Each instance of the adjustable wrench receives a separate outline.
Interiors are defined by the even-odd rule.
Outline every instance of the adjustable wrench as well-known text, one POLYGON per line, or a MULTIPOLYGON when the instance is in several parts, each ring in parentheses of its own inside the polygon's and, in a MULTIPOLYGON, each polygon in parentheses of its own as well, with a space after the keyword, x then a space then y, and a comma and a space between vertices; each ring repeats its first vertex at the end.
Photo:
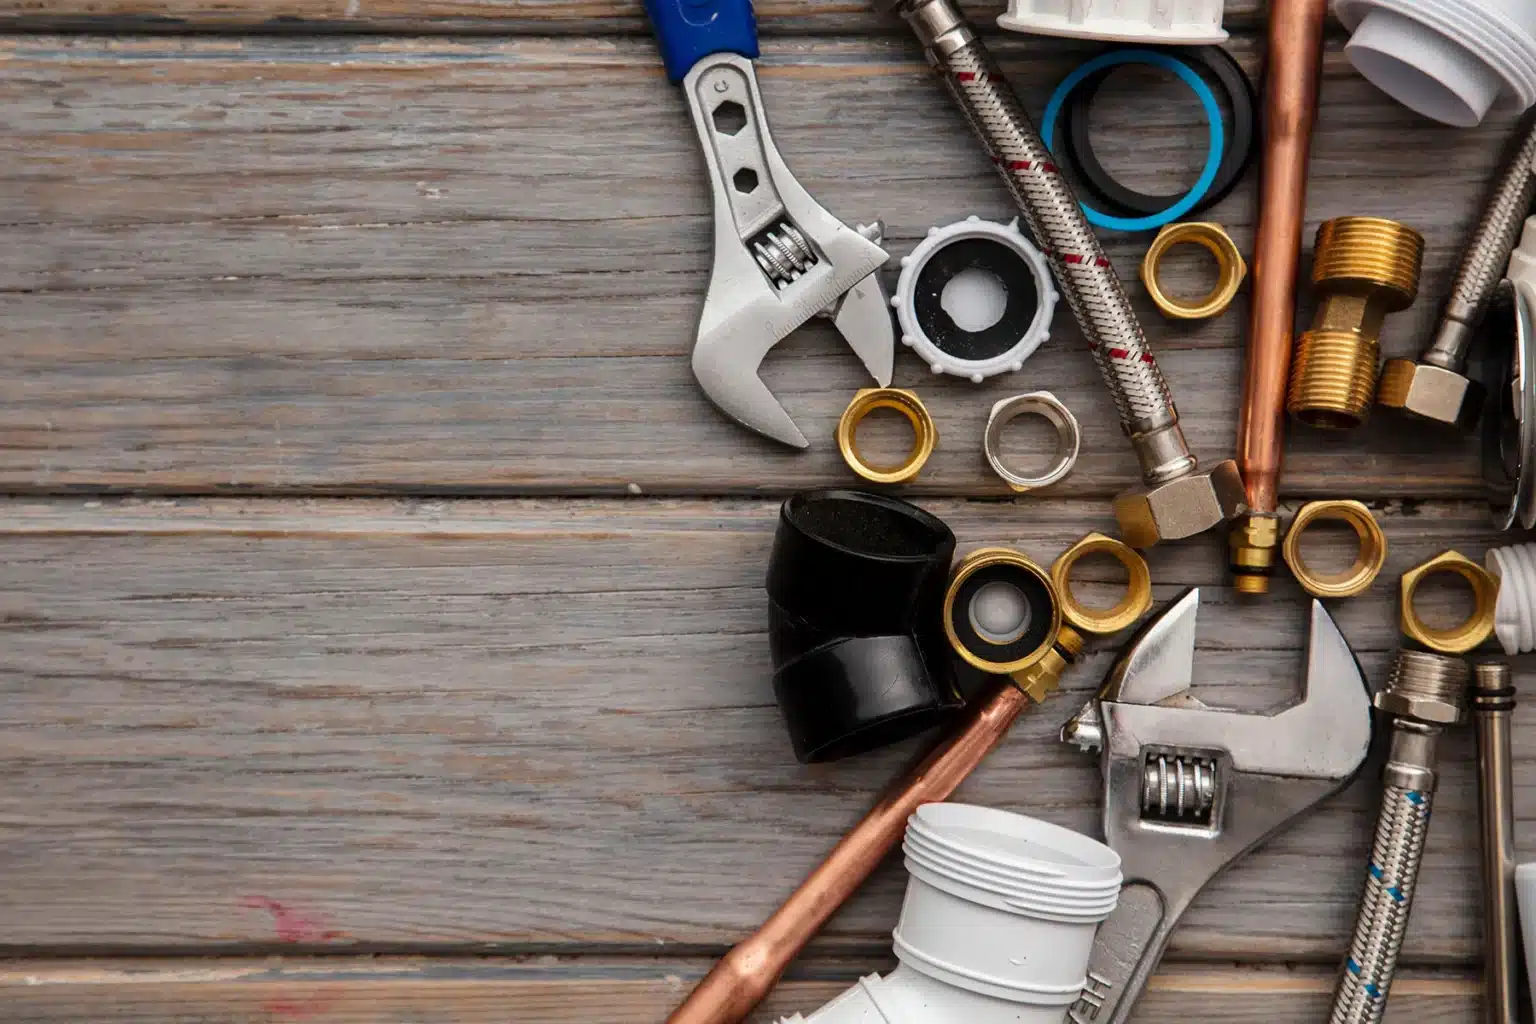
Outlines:
POLYGON ((1107 843, 1122 856, 1125 883, 1117 910, 1100 927, 1089 963, 1087 987, 1069 1015, 1074 1024, 1123 1024, 1154 970, 1182 913, 1213 878, 1294 818, 1345 786, 1363 766, 1371 741, 1371 713, 1365 680, 1345 639, 1320 602, 1313 600, 1302 701, 1269 715, 1208 708, 1190 693, 1199 593, 1194 588, 1170 604, 1134 638, 1111 671, 1099 695, 1062 729, 1062 740, 1100 752, 1105 785, 1103 821, 1107 843))
POLYGON ((822 208, 791 175, 770 136, 752 61, 759 54, 751 0, 645 0, 670 80, 682 85, 709 173, 714 203, 714 261, 692 356, 693 371, 707 397, 725 413, 748 428, 795 447, 807 448, 807 440, 757 374, 766 352, 813 316, 828 316, 880 386, 890 385, 895 338, 888 300, 877 271, 887 260, 878 224, 851 229, 822 208))

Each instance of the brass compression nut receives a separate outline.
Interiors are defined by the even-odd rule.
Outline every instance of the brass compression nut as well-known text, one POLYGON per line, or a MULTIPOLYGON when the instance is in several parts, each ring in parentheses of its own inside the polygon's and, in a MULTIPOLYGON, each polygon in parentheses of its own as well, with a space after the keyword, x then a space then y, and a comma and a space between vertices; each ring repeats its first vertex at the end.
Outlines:
POLYGON ((847 465, 863 479, 876 483, 892 484, 905 482, 914 478, 926 463, 937 443, 937 428, 930 414, 917 394, 909 390, 893 388, 869 388, 858 391, 840 418, 836 432, 839 449, 847 465), (877 467, 867 462, 859 451, 857 440, 858 425, 872 412, 882 408, 895 410, 907 419, 914 432, 913 445, 904 460, 895 466, 877 467))
POLYGON ((1220 224, 1212 222, 1183 222, 1163 227, 1144 256, 1140 268, 1140 276, 1153 302, 1164 315, 1173 319, 1203 319, 1218 316, 1230 306, 1247 274, 1247 267, 1233 239, 1220 224), (1159 277, 1163 260, 1171 249, 1182 244, 1197 245, 1206 249, 1216 259, 1218 270, 1217 282, 1207 295, 1192 301, 1180 300, 1168 295, 1161 286, 1159 277))
POLYGON ((1323 223, 1317 232, 1312 279, 1320 301, 1311 327, 1297 342, 1287 405, 1292 416, 1307 425, 1329 428, 1354 428, 1364 423, 1376 391, 1380 334, 1386 314, 1407 308, 1416 297, 1425 241, 1418 232, 1398 222, 1376 217, 1341 217, 1323 223))
POLYGON ((1239 594, 1257 595, 1268 593, 1280 544, 1279 517, 1272 513, 1258 513, 1250 512, 1238 519, 1229 537, 1229 569, 1232 575, 1234 588, 1239 594))
POLYGON ((1294 576, 1308 593, 1318 598, 1344 598, 1357 596, 1371 586, 1384 566, 1388 550, 1387 539, 1368 507, 1351 499, 1308 502, 1298 511, 1285 537, 1283 555, 1294 576), (1338 573, 1324 574, 1310 570, 1300 552, 1300 539, 1312 524, 1323 520, 1343 521, 1354 529, 1358 543, 1357 555, 1350 567, 1338 573))
POLYGON ((1471 650, 1487 639, 1493 633, 1499 581, 1480 565, 1453 550, 1448 550, 1409 570, 1401 578, 1400 609, 1401 628, 1404 635, 1433 651, 1445 654, 1461 654, 1471 650), (1420 584, 1429 577, 1443 574, 1459 575, 1469 583, 1473 591, 1474 607, 1469 619, 1457 626, 1445 629, 1432 628, 1423 622, 1414 605, 1415 594, 1420 584))

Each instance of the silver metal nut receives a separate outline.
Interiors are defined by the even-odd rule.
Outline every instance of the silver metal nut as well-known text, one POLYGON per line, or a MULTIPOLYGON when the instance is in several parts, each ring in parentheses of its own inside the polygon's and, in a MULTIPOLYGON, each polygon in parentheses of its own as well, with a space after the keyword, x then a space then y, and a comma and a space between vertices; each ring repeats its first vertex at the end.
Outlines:
POLYGON ((1484 390, 1482 385, 1461 374, 1435 366, 1404 359, 1387 360, 1380 377, 1377 400, 1380 405, 1409 415, 1469 431, 1476 425, 1484 406, 1484 390))
POLYGON ((1244 485, 1234 461, 1227 460, 1202 473, 1193 473, 1156 485, 1139 487, 1118 496, 1114 502, 1114 510, 1125 542, 1135 548, 1149 547, 1165 540, 1176 540, 1202 533, 1243 512, 1246 507, 1244 485))
POLYGON ((1444 701, 1415 697, 1389 692, 1378 692, 1372 701, 1379 710, 1396 716, 1407 717, 1433 724, 1451 725, 1461 721, 1461 709, 1455 705, 1444 701))

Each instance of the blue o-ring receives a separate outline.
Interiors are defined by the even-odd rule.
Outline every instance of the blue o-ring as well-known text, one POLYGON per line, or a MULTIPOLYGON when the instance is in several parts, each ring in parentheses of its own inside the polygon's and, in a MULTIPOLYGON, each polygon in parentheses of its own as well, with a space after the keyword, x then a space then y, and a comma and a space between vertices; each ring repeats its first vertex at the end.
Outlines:
POLYGON ((1203 106, 1208 125, 1208 152, 1202 173, 1189 191, 1165 210, 1144 217, 1128 218, 1107 214, 1081 203, 1086 219, 1096 227, 1129 232, 1152 230, 1176 221, 1195 207, 1206 194, 1216 178, 1226 142, 1220 107, 1212 90, 1196 71, 1183 61, 1163 53, 1141 49, 1120 49, 1103 54, 1079 66, 1059 84, 1049 99, 1043 119, 1042 137, 1047 148, 1054 151, 1054 138, 1057 120, 1066 98, 1089 76, 1105 68, 1129 64, 1151 65, 1172 72, 1189 86, 1203 106))

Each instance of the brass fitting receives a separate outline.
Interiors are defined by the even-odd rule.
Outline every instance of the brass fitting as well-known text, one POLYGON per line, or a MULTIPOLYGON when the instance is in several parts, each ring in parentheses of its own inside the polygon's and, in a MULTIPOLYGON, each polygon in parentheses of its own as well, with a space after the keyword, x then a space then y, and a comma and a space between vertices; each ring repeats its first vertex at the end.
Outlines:
POLYGON ((1483 411, 1485 392, 1481 384, 1456 371, 1427 363, 1404 359, 1387 360, 1382 370, 1377 395, 1378 405, 1418 418, 1469 431, 1475 426, 1483 411))
POLYGON ((1247 267, 1233 239, 1220 224, 1212 222, 1183 222, 1163 227, 1144 256, 1140 268, 1140 276, 1153 302, 1164 315, 1172 319, 1204 319, 1218 316, 1230 306, 1247 274, 1247 267), (1194 301, 1181 300, 1170 296, 1162 289, 1159 276, 1163 260, 1171 249, 1182 244, 1191 244, 1203 247, 1215 258, 1218 268, 1217 283, 1208 294, 1194 301))
POLYGON ((1229 568, 1233 578, 1234 589, 1240 594, 1259 595, 1268 593, 1280 544, 1279 516, 1275 514, 1249 512, 1238 520, 1229 537, 1229 568))
POLYGON ((1318 598, 1345 598, 1357 596, 1371 586, 1384 566, 1388 550, 1387 539, 1368 507, 1361 502, 1350 500, 1310 501, 1298 511, 1285 537, 1283 555, 1294 576, 1308 593, 1318 598), (1335 575, 1314 573, 1307 565, 1300 552, 1300 539, 1312 523, 1323 520, 1343 521, 1354 529, 1358 542, 1358 551, 1351 567, 1335 575))
POLYGON ((1114 498, 1114 512, 1126 542, 1133 548, 1148 548, 1164 540, 1177 540, 1201 533, 1241 513, 1246 508, 1244 484, 1234 461, 1227 460, 1202 473, 1193 473, 1158 484, 1139 486, 1114 498))
POLYGON ((1023 693, 1038 704, 1057 689, 1065 668, 1076 661, 1085 646, 1087 634, 1105 635, 1128 627, 1146 612, 1152 601, 1149 570, 1143 558, 1121 541, 1093 532, 1069 548, 1054 562, 1049 574, 1020 552, 1001 547, 981 548, 969 554, 957 565, 944 599, 943 620, 948 643, 967 664, 990 674, 1008 675, 1023 693), (1099 610, 1082 605, 1071 593, 1071 568, 1085 555, 1103 552, 1117 558, 1128 570, 1127 595, 1112 608, 1099 610), (990 610, 984 606, 989 588, 1001 588, 1003 600, 990 610))
POLYGON ((1397 222, 1375 217, 1341 217, 1323 223, 1317 232, 1312 279, 1320 299, 1312 327, 1298 340, 1287 406, 1292 416, 1309 426, 1329 428, 1356 428, 1365 421, 1376 389, 1380 333, 1386 314, 1407 308, 1416 297, 1424 245, 1421 234, 1397 222))
POLYGON ((1401 628, 1404 635, 1433 651, 1445 654, 1461 654, 1471 650, 1486 640, 1493 633, 1499 581, 1478 564, 1453 550, 1448 550, 1409 570, 1401 578, 1400 610, 1401 628), (1441 574, 1459 575, 1472 586, 1475 607, 1469 618, 1460 625, 1446 629, 1435 629, 1424 623, 1413 606, 1417 588, 1428 577, 1441 574))
POLYGON ((863 479, 876 483, 892 484, 905 482, 915 477, 929 458, 937 442, 937 429, 932 417, 917 394, 909 390, 893 388, 869 388, 858 391, 840 418, 836 432, 839 449, 847 465, 863 479), (871 465, 862 457, 857 444, 857 430, 860 423, 872 412, 881 408, 896 410, 908 420, 914 432, 913 444, 906 457, 898 465, 882 468, 871 465))

